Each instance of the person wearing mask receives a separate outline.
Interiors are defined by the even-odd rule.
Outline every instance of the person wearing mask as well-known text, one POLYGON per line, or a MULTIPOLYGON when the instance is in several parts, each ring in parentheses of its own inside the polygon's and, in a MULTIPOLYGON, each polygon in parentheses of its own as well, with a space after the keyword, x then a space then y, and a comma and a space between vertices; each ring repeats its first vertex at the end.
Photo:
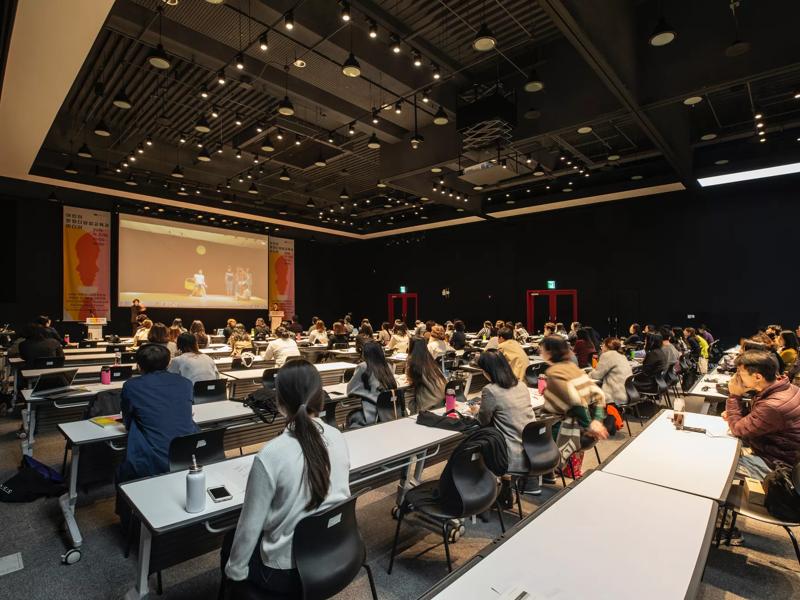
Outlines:
MULTIPOLYGON (((489 383, 482 388, 480 405, 470 405, 470 410, 482 426, 493 426, 499 431, 505 440, 508 452, 508 473, 527 473, 530 467, 522 442, 522 432, 526 425, 535 419, 528 388, 522 380, 515 376, 511 366, 502 353, 494 351, 485 351, 478 357, 478 366, 483 372, 489 383)), ((501 481, 499 500, 503 507, 508 508, 513 507, 513 496, 511 492, 511 476, 505 476, 501 481)))
POLYGON ((298 315, 293 315, 291 319, 291 323, 288 328, 290 332, 296 335, 303 333, 303 326, 300 324, 298 315))
POLYGON ((19 355, 29 366, 38 358, 64 357, 61 343, 55 339, 48 335, 44 327, 38 323, 31 323, 26 328, 23 334, 24 339, 19 346, 19 355))
POLYGON ((133 342, 134 346, 140 346, 148 341, 149 334, 152 327, 154 323, 149 319, 144 319, 141 324, 140 328, 136 332, 133 338, 133 342))
POLYGON ((138 298, 134 298, 131 305, 130 310, 130 321, 132 329, 132 333, 135 334, 139 328, 140 322, 138 319, 139 316, 145 313, 146 307, 142 304, 138 298))
POLYGON ((800 344, 798 344, 798 339, 794 332, 784 329, 776 339, 779 355, 784 364, 784 367, 781 372, 784 372, 792 370, 798 357, 798 352, 800 349, 800 344))
POLYGON ((349 344, 349 337, 346 331, 345 325, 341 322, 338 321, 333 324, 333 333, 328 338, 327 346, 329 350, 332 349, 334 344, 349 344))
POLYGON ((226 326, 223 330, 223 335, 226 341, 232 336, 233 330, 236 325, 236 320, 232 318, 228 318, 226 322, 226 326))
POLYGON ((269 335, 270 331, 263 316, 256 319, 254 327, 254 338, 259 341, 264 341, 269 335))
POLYGON ((179 334, 187 332, 186 328, 183 327, 182 320, 181 318, 174 318, 173 322, 171 326, 172 327, 176 328, 179 330, 179 334))
POLYGON ((465 323, 461 320, 455 320, 453 324, 453 332, 450 338, 450 345, 456 350, 463 350, 466 345, 465 323))
POLYGON ((392 333, 390 327, 390 322, 386 321, 382 322, 381 327, 378 333, 378 341, 382 346, 386 346, 391 338, 392 333))
POLYGON ((377 399, 380 392, 392 389, 397 389, 397 383, 392 369, 386 360, 382 347, 376 341, 367 341, 363 347, 362 354, 363 362, 359 363, 347 385, 347 397, 354 396, 362 399, 362 411, 355 414, 349 425, 362 426, 375 423, 377 419, 377 399))
POLYGON ((697 329, 698 334, 704 338, 709 345, 710 345, 716 340, 708 329, 707 325, 701 324, 697 329))
POLYGON ((269 361, 274 360, 277 367, 281 367, 285 364, 288 357, 293 356, 300 356, 301 354, 296 342, 289 331, 283 327, 279 327, 274 334, 278 337, 268 343, 264 356, 264 360, 269 361))
POLYGON ((513 331, 509 327, 504 327, 498 331, 498 350, 504 357, 510 366, 512 372, 519 381, 525 381, 525 373, 529 363, 529 358, 518 341, 514 339, 513 331))
MULTIPOLYGON (((553 335, 543 338, 541 345, 541 357, 552 365, 545 372, 547 385, 544 391, 544 413, 574 418, 586 435, 598 439, 606 439, 609 433, 602 421, 606 418, 605 403, 605 396, 589 376, 572 361, 568 342, 560 336, 553 335)), ((568 459, 570 473, 575 477, 580 477, 583 457, 583 450, 577 450, 568 459)), ((561 425, 553 426, 553 434, 562 449, 567 446, 580 447, 580 438, 559 436, 561 425)), ((554 482, 553 478, 547 477, 543 480, 548 483, 554 482)))
POLYGON ((410 412, 428 411, 443 406, 444 400, 446 380, 435 360, 428 350, 424 338, 417 337, 411 340, 410 349, 406 362, 405 373, 407 380, 414 388, 414 394, 416 409, 410 412))
POLYGON ((37 318, 35 322, 40 325, 43 329, 45 336, 53 339, 63 346, 64 342, 62 337, 52 325, 52 321, 49 316, 42 315, 37 318))
POLYGON ((267 442, 254 458, 248 479, 241 514, 234 534, 228 536, 223 544, 221 558, 227 580, 224 585, 234 598, 238 596, 238 589, 245 580, 264 598, 299 598, 303 596, 302 584, 293 558, 292 545, 295 527, 305 517, 326 509, 350 497, 349 480, 350 463, 347 446, 341 432, 318 418, 324 402, 321 378, 316 368, 305 360, 290 362, 280 369, 276 378, 276 396, 279 409, 286 418, 287 426, 279 436, 267 442))
POLYGON ((193 320, 190 326, 189 332, 196 337, 198 348, 206 348, 209 343, 209 338, 206 333, 204 325, 202 321, 198 320, 193 320))
POLYGON ((641 326, 637 323, 632 323, 629 328, 629 337, 625 340, 625 344, 630 346, 634 346, 643 342, 644 340, 641 334, 641 326))
POLYGON ((574 343, 573 352, 577 358, 578 367, 583 368, 590 367, 592 363, 591 359, 596 350, 586 329, 582 328, 577 331, 575 345, 574 343))
POLYGON ((627 394, 625 388, 625 381, 633 375, 631 364, 622 353, 622 341, 615 337, 608 337, 603 341, 601 353, 596 368, 589 372, 589 379, 601 382, 601 388, 606 398, 606 403, 621 406, 627 404, 627 394))
POLYGON ((574 345, 577 338, 577 331, 582 328, 581 323, 577 322, 571 322, 570 329, 568 335, 568 340, 570 344, 574 345))
POLYGON ((174 438, 194 433, 198 429, 192 419, 193 386, 189 380, 177 374, 167 371, 171 355, 164 345, 152 343, 143 346, 137 350, 136 359, 140 375, 124 382, 121 395, 121 410, 123 423, 128 433, 125 458, 118 468, 118 483, 169 472, 169 446, 174 438))
POLYGON ((199 381, 207 381, 219 379, 219 373, 213 359, 209 355, 201 353, 197 343, 197 339, 194 334, 186 332, 180 334, 177 339, 178 355, 172 358, 167 368, 168 372, 178 374, 190 380, 193 384, 199 381))
POLYGON ((171 357, 174 357, 177 353, 177 346, 174 341, 170 341, 169 330, 163 323, 154 323, 150 329, 147 338, 147 343, 152 344, 158 344, 164 346, 169 352, 171 357))
POLYGON ((484 321, 483 326, 477 333, 477 337, 485 341, 489 339, 492 335, 492 326, 491 322, 487 320, 488 321, 484 321))
POLYGON ((328 345, 328 333, 324 321, 318 318, 313 327, 310 331, 308 336, 308 340, 311 345, 328 345))
POLYGON ((370 324, 361 322, 362 324, 359 329, 359 332, 356 337, 355 344, 356 351, 360 354, 363 352, 364 345, 368 342, 373 341, 373 330, 370 324))
POLYGON ((434 325, 430 331, 430 335, 427 346, 428 350, 434 359, 438 359, 443 356, 446 352, 454 350, 445 340, 445 330, 443 326, 439 325, 434 325))
POLYGON ((407 353, 411 339, 408 333, 407 326, 403 321, 395 325, 391 338, 386 347, 389 350, 393 350, 399 353, 407 353))
POLYGON ((528 332, 521 322, 516 322, 513 329, 514 335, 514 339, 518 341, 521 345, 522 344, 526 343, 529 336, 528 332))

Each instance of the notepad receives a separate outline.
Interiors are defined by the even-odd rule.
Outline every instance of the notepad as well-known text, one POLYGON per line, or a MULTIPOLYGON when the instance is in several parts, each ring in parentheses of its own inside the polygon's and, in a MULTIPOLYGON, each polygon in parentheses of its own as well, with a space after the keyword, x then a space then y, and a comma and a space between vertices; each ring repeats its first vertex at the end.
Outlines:
POLYGON ((122 418, 121 415, 112 415, 110 416, 103 416, 91 418, 90 421, 95 424, 101 427, 105 427, 114 426, 122 422, 122 418))

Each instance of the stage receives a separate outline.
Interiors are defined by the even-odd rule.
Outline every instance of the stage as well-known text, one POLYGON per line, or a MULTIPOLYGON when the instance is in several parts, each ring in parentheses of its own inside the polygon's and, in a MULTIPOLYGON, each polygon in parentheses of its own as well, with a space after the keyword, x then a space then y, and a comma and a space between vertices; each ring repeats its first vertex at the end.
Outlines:
POLYGON ((244 309, 268 309, 268 299, 254 296, 246 300, 224 295, 208 294, 204 296, 192 296, 188 293, 184 294, 172 293, 126 292, 119 294, 119 305, 123 307, 130 306, 134 298, 138 298, 146 308, 221 308, 244 309))

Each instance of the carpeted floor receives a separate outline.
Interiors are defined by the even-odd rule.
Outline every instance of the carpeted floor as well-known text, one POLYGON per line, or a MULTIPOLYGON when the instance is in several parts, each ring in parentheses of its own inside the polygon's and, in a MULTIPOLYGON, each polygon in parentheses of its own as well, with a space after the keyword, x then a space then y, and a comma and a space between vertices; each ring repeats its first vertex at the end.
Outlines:
MULTIPOLYGON (((66 547, 57 499, 40 500, 27 504, 0 504, 0 557, 20 551, 25 566, 23 570, 0 577, 0 599, 52 600, 67 597, 85 600, 121 598, 135 579, 135 551, 128 560, 122 554, 122 536, 113 511, 113 488, 101 485, 82 496, 76 515, 85 539, 81 561, 71 566, 61 565, 60 558, 66 547)), ((704 599, 752 598, 779 599, 800 597, 800 570, 789 540, 782 530, 741 519, 739 523, 746 539, 745 547, 711 549, 698 596, 704 599)), ((396 522, 390 517, 396 486, 387 485, 363 495, 358 502, 358 517, 362 534, 368 546, 368 559, 376 578, 379 596, 382 600, 406 600, 416 598, 446 574, 444 552, 439 536, 419 527, 403 527, 400 556, 391 577, 385 573, 396 522)), ((171 599, 215 599, 219 582, 219 557, 216 551, 164 571, 164 597, 171 599)), ((495 513, 488 522, 468 523, 465 536, 451 546, 455 565, 464 563, 500 532, 495 513)), ((0 418, 0 482, 12 475, 22 457, 16 431, 19 425, 18 417, 0 418)), ((52 430, 37 437, 35 457, 59 469, 64 447, 63 438, 52 430)), ((625 586, 625 565, 614 564, 613 555, 603 557, 586 557, 587 560, 607 560, 609 565, 609 581, 598 582, 598 598, 614 598, 614 588, 625 586)), ((336 598, 343 599, 367 599, 369 594, 366 577, 362 576, 336 598)), ((621 526, 639 526, 646 536, 647 522, 639 522, 622 507, 608 507, 610 515, 616 514, 621 526)), ((626 432, 599 445, 601 456, 606 457, 628 437, 626 432)), ((539 497, 525 496, 524 507, 526 514, 547 498, 546 493, 539 497)), ((594 453, 588 453, 584 465, 585 471, 596 466, 594 453)), ((435 478, 443 466, 437 465, 426 470, 425 478, 435 478)), ((506 524, 516 522, 516 518, 507 512, 506 524)), ((640 428, 632 424, 634 436, 640 428)), ((681 515, 664 515, 670 519, 681 515)))

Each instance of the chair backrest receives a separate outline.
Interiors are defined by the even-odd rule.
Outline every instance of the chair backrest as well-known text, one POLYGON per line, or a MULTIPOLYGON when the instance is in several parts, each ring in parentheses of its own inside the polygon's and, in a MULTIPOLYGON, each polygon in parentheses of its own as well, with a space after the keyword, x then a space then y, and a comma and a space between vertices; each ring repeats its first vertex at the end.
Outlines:
POLYGON ((542 362, 540 363, 535 363, 531 364, 526 368, 525 375, 525 382, 528 387, 535 388, 538 386, 538 382, 539 376, 549 367, 548 363, 542 362))
POLYGON ((227 381, 223 379, 218 379, 214 380, 198 381, 193 384, 193 404, 199 404, 211 402, 222 401, 227 399, 227 381))
POLYGON ((483 455, 479 445, 468 444, 458 448, 450 457, 439 481, 440 502, 444 511, 455 518, 462 518, 482 513, 490 509, 495 502, 498 492, 496 476, 486 467, 483 455))
POLYGON ((120 362, 124 364, 136 364, 136 352, 122 352, 120 359, 120 362))
POLYGON ((302 355, 298 354, 299 355, 293 355, 287 356, 284 362, 284 364, 285 364, 292 361, 304 360, 304 358, 302 355))
POLYGON ((78 348, 96 348, 98 345, 98 341, 94 340, 83 340, 78 342, 78 348))
POLYGON ((668 364, 666 369, 663 374, 664 380, 668 386, 676 385, 679 380, 678 376, 676 372, 676 363, 672 363, 668 364))
POLYGON ((335 343, 333 344, 332 345, 332 349, 337 350, 347 350, 349 347, 349 343, 335 343))
POLYGON ((559 466, 562 457, 552 435, 552 422, 548 420, 538 420, 527 423, 522 433, 522 440, 523 448, 529 462, 529 474, 537 476, 549 473, 559 466))
POLYGON ((126 348, 127 347, 123 344, 110 344, 106 346, 106 352, 108 353, 125 352, 126 348))
POLYGON ((446 385, 446 389, 453 389, 457 402, 467 403, 467 400, 465 392, 466 388, 466 380, 458 378, 453 378, 448 381, 446 385))
POLYGON ((277 373, 279 369, 278 367, 268 367, 270 368, 265 368, 262 374, 262 383, 264 388, 270 390, 274 390, 276 386, 275 382, 275 378, 277 373))
POLYGON ((635 375, 632 375, 625 379, 624 386, 626 393, 627 399, 627 403, 630 405, 636 404, 641 402, 641 397, 637 388, 635 384, 635 375))
POLYGON ((345 383, 349 383, 353 376, 355 371, 355 367, 350 369, 345 369, 342 374, 342 382, 345 383))
POLYGON ((666 381, 665 372, 658 372, 652 377, 655 382, 657 387, 658 393, 664 393, 668 388, 666 381))
POLYGON ((358 574, 366 558, 366 548, 358 528, 355 509, 356 495, 351 497, 331 507, 304 518, 296 525, 293 536, 292 551, 297 570, 301 580, 304 600, 322 600, 332 597, 349 585, 358 574))
POLYGON ((403 417, 407 415, 404 396, 404 389, 397 390, 391 389, 379 393, 376 403, 378 416, 378 422, 386 422, 395 420, 403 417))
POLYGON ((169 463, 171 472, 188 469, 192 464, 192 456, 194 455, 199 465, 205 465, 225 459, 224 444, 224 436, 226 427, 206 430, 183 436, 176 437, 171 441, 169 449, 169 463))
POLYGON ((34 359, 31 368, 35 369, 54 368, 59 368, 63 367, 66 359, 62 356, 60 357, 39 357, 34 359))
POLYGON ((111 381, 123 381, 127 380, 131 378, 133 369, 132 365, 114 365, 110 367, 110 371, 111 381))

